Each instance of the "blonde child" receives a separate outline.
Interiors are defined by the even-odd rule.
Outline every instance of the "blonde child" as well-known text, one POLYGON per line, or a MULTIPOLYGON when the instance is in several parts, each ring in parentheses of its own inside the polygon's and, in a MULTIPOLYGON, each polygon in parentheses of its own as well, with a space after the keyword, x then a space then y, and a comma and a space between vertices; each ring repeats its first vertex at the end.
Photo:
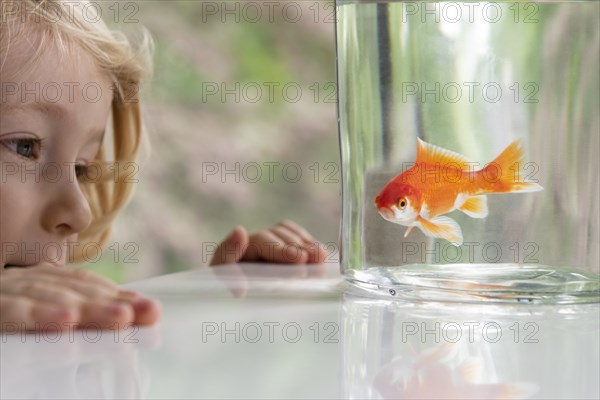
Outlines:
MULTIPOLYGON (((121 328, 130 324, 145 325, 156 323, 160 315, 160 304, 137 293, 123 290, 104 278, 80 269, 64 268, 65 263, 83 261, 82 248, 88 243, 105 244, 109 238, 111 225, 119 210, 125 206, 132 192, 132 184, 126 177, 128 173, 123 167, 136 160, 142 139, 142 126, 138 88, 149 73, 152 43, 147 33, 135 48, 122 35, 113 32, 90 14, 95 9, 83 1, 73 2, 58 0, 0 0, 0 80, 3 87, 0 109, 0 329, 44 329, 48 327, 83 327, 91 323, 104 328, 121 328)), ((305 230, 291 222, 286 221, 249 236, 242 227, 238 227, 218 246, 210 265, 255 260, 284 263, 318 263, 324 260, 325 252, 305 230), (290 257, 289 246, 294 246, 297 252, 290 257)))

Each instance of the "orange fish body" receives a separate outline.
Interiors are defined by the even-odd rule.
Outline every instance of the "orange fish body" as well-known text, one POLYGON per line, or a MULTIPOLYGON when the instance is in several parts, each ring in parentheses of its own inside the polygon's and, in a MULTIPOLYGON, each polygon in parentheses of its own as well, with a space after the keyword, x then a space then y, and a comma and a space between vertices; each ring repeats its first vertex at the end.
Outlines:
POLYGON ((461 357, 459 344, 446 342, 412 356, 404 354, 383 365, 373 379, 373 385, 383 399, 523 399, 530 398, 540 390, 539 385, 532 382, 511 382, 485 383, 486 371, 483 358, 477 357, 461 357))
POLYGON ((536 182, 519 180, 521 170, 523 166, 523 152, 520 141, 514 141, 493 161, 480 170, 475 170, 476 164, 459 154, 427 143, 418 139, 417 157, 414 166, 392 179, 381 191, 375 199, 375 204, 379 212, 386 220, 409 227, 404 237, 409 234, 412 228, 417 226, 428 236, 446 239, 457 246, 463 243, 462 233, 459 225, 452 219, 443 215, 457 209, 474 218, 485 218, 488 214, 487 199, 484 194, 494 193, 532 192, 544 189, 536 182))

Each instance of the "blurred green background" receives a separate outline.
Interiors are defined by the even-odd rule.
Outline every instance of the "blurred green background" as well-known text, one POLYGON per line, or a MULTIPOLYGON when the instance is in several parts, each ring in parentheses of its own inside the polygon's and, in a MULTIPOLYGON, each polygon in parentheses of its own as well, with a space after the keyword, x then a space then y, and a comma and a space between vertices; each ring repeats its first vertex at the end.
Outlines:
POLYGON ((118 218, 111 241, 100 257, 90 261, 86 267, 121 283, 205 265, 210 260, 211 250, 235 225, 240 224, 253 231, 270 226, 285 218, 300 223, 330 248, 337 247, 340 211, 340 179, 335 97, 335 51, 333 1, 146 1, 102 2, 103 18, 112 28, 134 32, 144 25, 155 39, 154 77, 144 94, 144 115, 149 134, 150 150, 139 171, 139 180, 133 200, 118 218))

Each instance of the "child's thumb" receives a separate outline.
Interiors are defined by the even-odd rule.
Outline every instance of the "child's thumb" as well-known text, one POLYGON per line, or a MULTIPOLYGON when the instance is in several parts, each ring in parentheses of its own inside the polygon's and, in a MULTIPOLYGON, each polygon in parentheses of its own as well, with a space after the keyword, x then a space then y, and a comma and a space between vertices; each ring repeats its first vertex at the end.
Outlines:
POLYGON ((249 238, 245 229, 241 226, 237 226, 217 248, 210 263, 211 266, 223 264, 237 263, 244 256, 249 244, 249 238))

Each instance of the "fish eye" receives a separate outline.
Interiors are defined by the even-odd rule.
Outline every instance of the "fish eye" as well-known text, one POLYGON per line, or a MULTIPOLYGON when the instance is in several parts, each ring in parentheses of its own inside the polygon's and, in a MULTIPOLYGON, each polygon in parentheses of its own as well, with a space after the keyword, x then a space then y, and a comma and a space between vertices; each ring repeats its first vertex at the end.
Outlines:
POLYGON ((403 198, 399 200, 398 203, 400 209, 405 209, 406 205, 406 200, 403 198))

